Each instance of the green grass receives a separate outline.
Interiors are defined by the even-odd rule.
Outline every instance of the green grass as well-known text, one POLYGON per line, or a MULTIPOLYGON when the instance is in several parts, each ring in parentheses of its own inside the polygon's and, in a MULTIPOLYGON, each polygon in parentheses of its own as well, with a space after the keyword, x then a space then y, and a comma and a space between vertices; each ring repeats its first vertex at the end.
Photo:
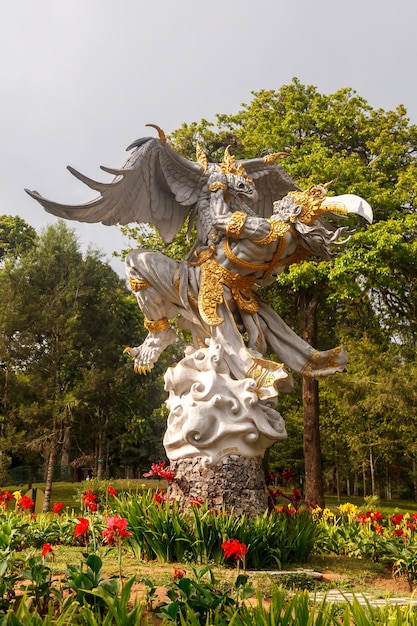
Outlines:
POLYGON ((390 515, 394 513, 400 512, 404 513, 409 512, 417 512, 417 502, 410 500, 394 500, 388 501, 375 499, 376 501, 367 498, 351 496, 343 496, 338 500, 336 496, 332 495, 326 495, 325 500, 326 506, 332 509, 336 509, 341 504, 349 502, 361 508, 365 506, 367 502, 371 502, 368 508, 376 509, 381 512, 390 515))
MULTIPOLYGON (((76 512, 80 510, 80 493, 89 487, 93 486, 95 481, 92 484, 87 481, 81 482, 55 482, 53 485, 51 503, 58 502, 64 502, 69 509, 74 509, 76 512)), ((147 479, 119 479, 111 481, 102 481, 103 485, 111 484, 119 492, 124 492, 135 493, 150 489, 156 489, 160 487, 166 488, 166 482, 147 479)), ((389 502, 380 499, 377 503, 372 502, 369 507, 377 510, 388 515, 399 512, 417 512, 417 502, 410 500, 393 500, 389 502)), ((334 510, 341 504, 348 502, 354 504, 360 508, 365 507, 367 500, 362 497, 350 496, 341 496, 338 502, 336 495, 325 495, 326 506, 334 510)), ((9 485, 2 488, 9 489, 11 492, 19 490, 24 494, 28 489, 28 485, 9 485)), ((34 483, 33 486, 45 490, 45 483, 34 483)))
MULTIPOLYGON (((80 496, 81 492, 88 488, 94 488, 97 482, 84 481, 82 482, 54 482, 52 487, 51 506, 56 502, 64 502, 66 507, 70 510, 74 510, 75 513, 81 511, 81 500, 80 496)), ((109 483, 119 492, 128 492, 133 494, 151 489, 156 489, 160 486, 165 487, 167 484, 159 485, 157 480, 142 479, 134 480, 121 479, 112 481, 101 481, 101 489, 104 490, 109 483)), ((6 489, 12 492, 20 490, 23 496, 28 490, 28 485, 9 485, 1 488, 6 489)), ((38 488, 45 492, 45 483, 33 483, 32 488, 38 488)), ((10 508, 13 509, 13 501, 10 508)))

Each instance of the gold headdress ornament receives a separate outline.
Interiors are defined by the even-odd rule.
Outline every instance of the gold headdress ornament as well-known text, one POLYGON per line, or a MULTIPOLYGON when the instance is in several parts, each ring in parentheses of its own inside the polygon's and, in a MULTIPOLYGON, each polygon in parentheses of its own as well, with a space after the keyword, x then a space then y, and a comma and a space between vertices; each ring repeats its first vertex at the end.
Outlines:
POLYGON ((333 180, 327 183, 315 186, 310 186, 306 191, 291 191, 288 195, 294 198, 295 204, 301 206, 301 213, 297 216, 290 218, 292 222, 299 221, 307 225, 312 225, 318 217, 330 211, 334 212, 338 212, 346 215, 348 212, 344 206, 339 203, 330 204, 329 201, 324 207, 322 204, 327 195, 327 191, 333 180))
POLYGON ((237 164, 234 156, 230 154, 230 146, 227 146, 224 155, 222 163, 219 164, 222 173, 227 174, 234 174, 239 175, 243 177, 250 182, 252 182, 252 180, 248 175, 242 164, 237 164))
POLYGON ((198 163, 202 166, 203 170, 203 175, 206 171, 208 166, 208 160, 206 155, 202 149, 198 142, 196 144, 196 159, 198 163))

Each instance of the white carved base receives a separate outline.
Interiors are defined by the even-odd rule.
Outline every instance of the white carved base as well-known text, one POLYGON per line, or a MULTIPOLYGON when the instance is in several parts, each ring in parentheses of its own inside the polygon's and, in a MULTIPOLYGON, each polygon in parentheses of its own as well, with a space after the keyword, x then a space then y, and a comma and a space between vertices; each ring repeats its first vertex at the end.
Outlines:
POLYGON ((231 377, 222 346, 211 340, 208 347, 198 349, 188 348, 185 357, 174 367, 167 370, 165 377, 165 387, 170 393, 166 404, 170 410, 164 442, 165 450, 170 461, 189 458, 200 457, 204 466, 216 465, 223 457, 234 455, 250 458, 263 458, 265 450, 278 440, 286 439, 287 435, 283 418, 275 409, 278 393, 273 386, 268 400, 261 400, 255 380, 251 378, 236 380, 231 377))

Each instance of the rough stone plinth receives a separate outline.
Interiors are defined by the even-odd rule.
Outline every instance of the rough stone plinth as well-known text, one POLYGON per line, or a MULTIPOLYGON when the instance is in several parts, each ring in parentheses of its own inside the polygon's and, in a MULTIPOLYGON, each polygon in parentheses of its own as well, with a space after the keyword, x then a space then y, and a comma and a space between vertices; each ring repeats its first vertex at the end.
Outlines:
POLYGON ((217 464, 204 468, 202 457, 188 458, 170 462, 171 466, 175 472, 176 479, 169 488, 168 495, 179 503, 180 509, 191 507, 192 500, 197 498, 208 502, 209 508, 220 510, 222 508, 229 511, 233 509, 236 514, 246 514, 250 515, 263 514, 267 508, 267 498, 261 457, 249 458, 233 455, 223 457, 217 464))

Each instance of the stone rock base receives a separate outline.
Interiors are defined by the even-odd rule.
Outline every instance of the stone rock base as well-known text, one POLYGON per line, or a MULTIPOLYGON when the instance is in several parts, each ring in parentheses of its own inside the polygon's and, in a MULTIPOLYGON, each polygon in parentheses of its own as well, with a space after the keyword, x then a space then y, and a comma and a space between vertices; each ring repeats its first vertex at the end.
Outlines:
POLYGON ((234 510, 237 515, 245 514, 250 515, 263 514, 267 508, 267 498, 261 457, 250 458, 234 455, 224 457, 216 464, 209 467, 203 466, 201 457, 182 459, 170 462, 170 466, 175 472, 176 480, 170 485, 167 496, 178 501, 180 509, 189 508, 194 499, 207 500, 209 508, 216 509, 234 510))

